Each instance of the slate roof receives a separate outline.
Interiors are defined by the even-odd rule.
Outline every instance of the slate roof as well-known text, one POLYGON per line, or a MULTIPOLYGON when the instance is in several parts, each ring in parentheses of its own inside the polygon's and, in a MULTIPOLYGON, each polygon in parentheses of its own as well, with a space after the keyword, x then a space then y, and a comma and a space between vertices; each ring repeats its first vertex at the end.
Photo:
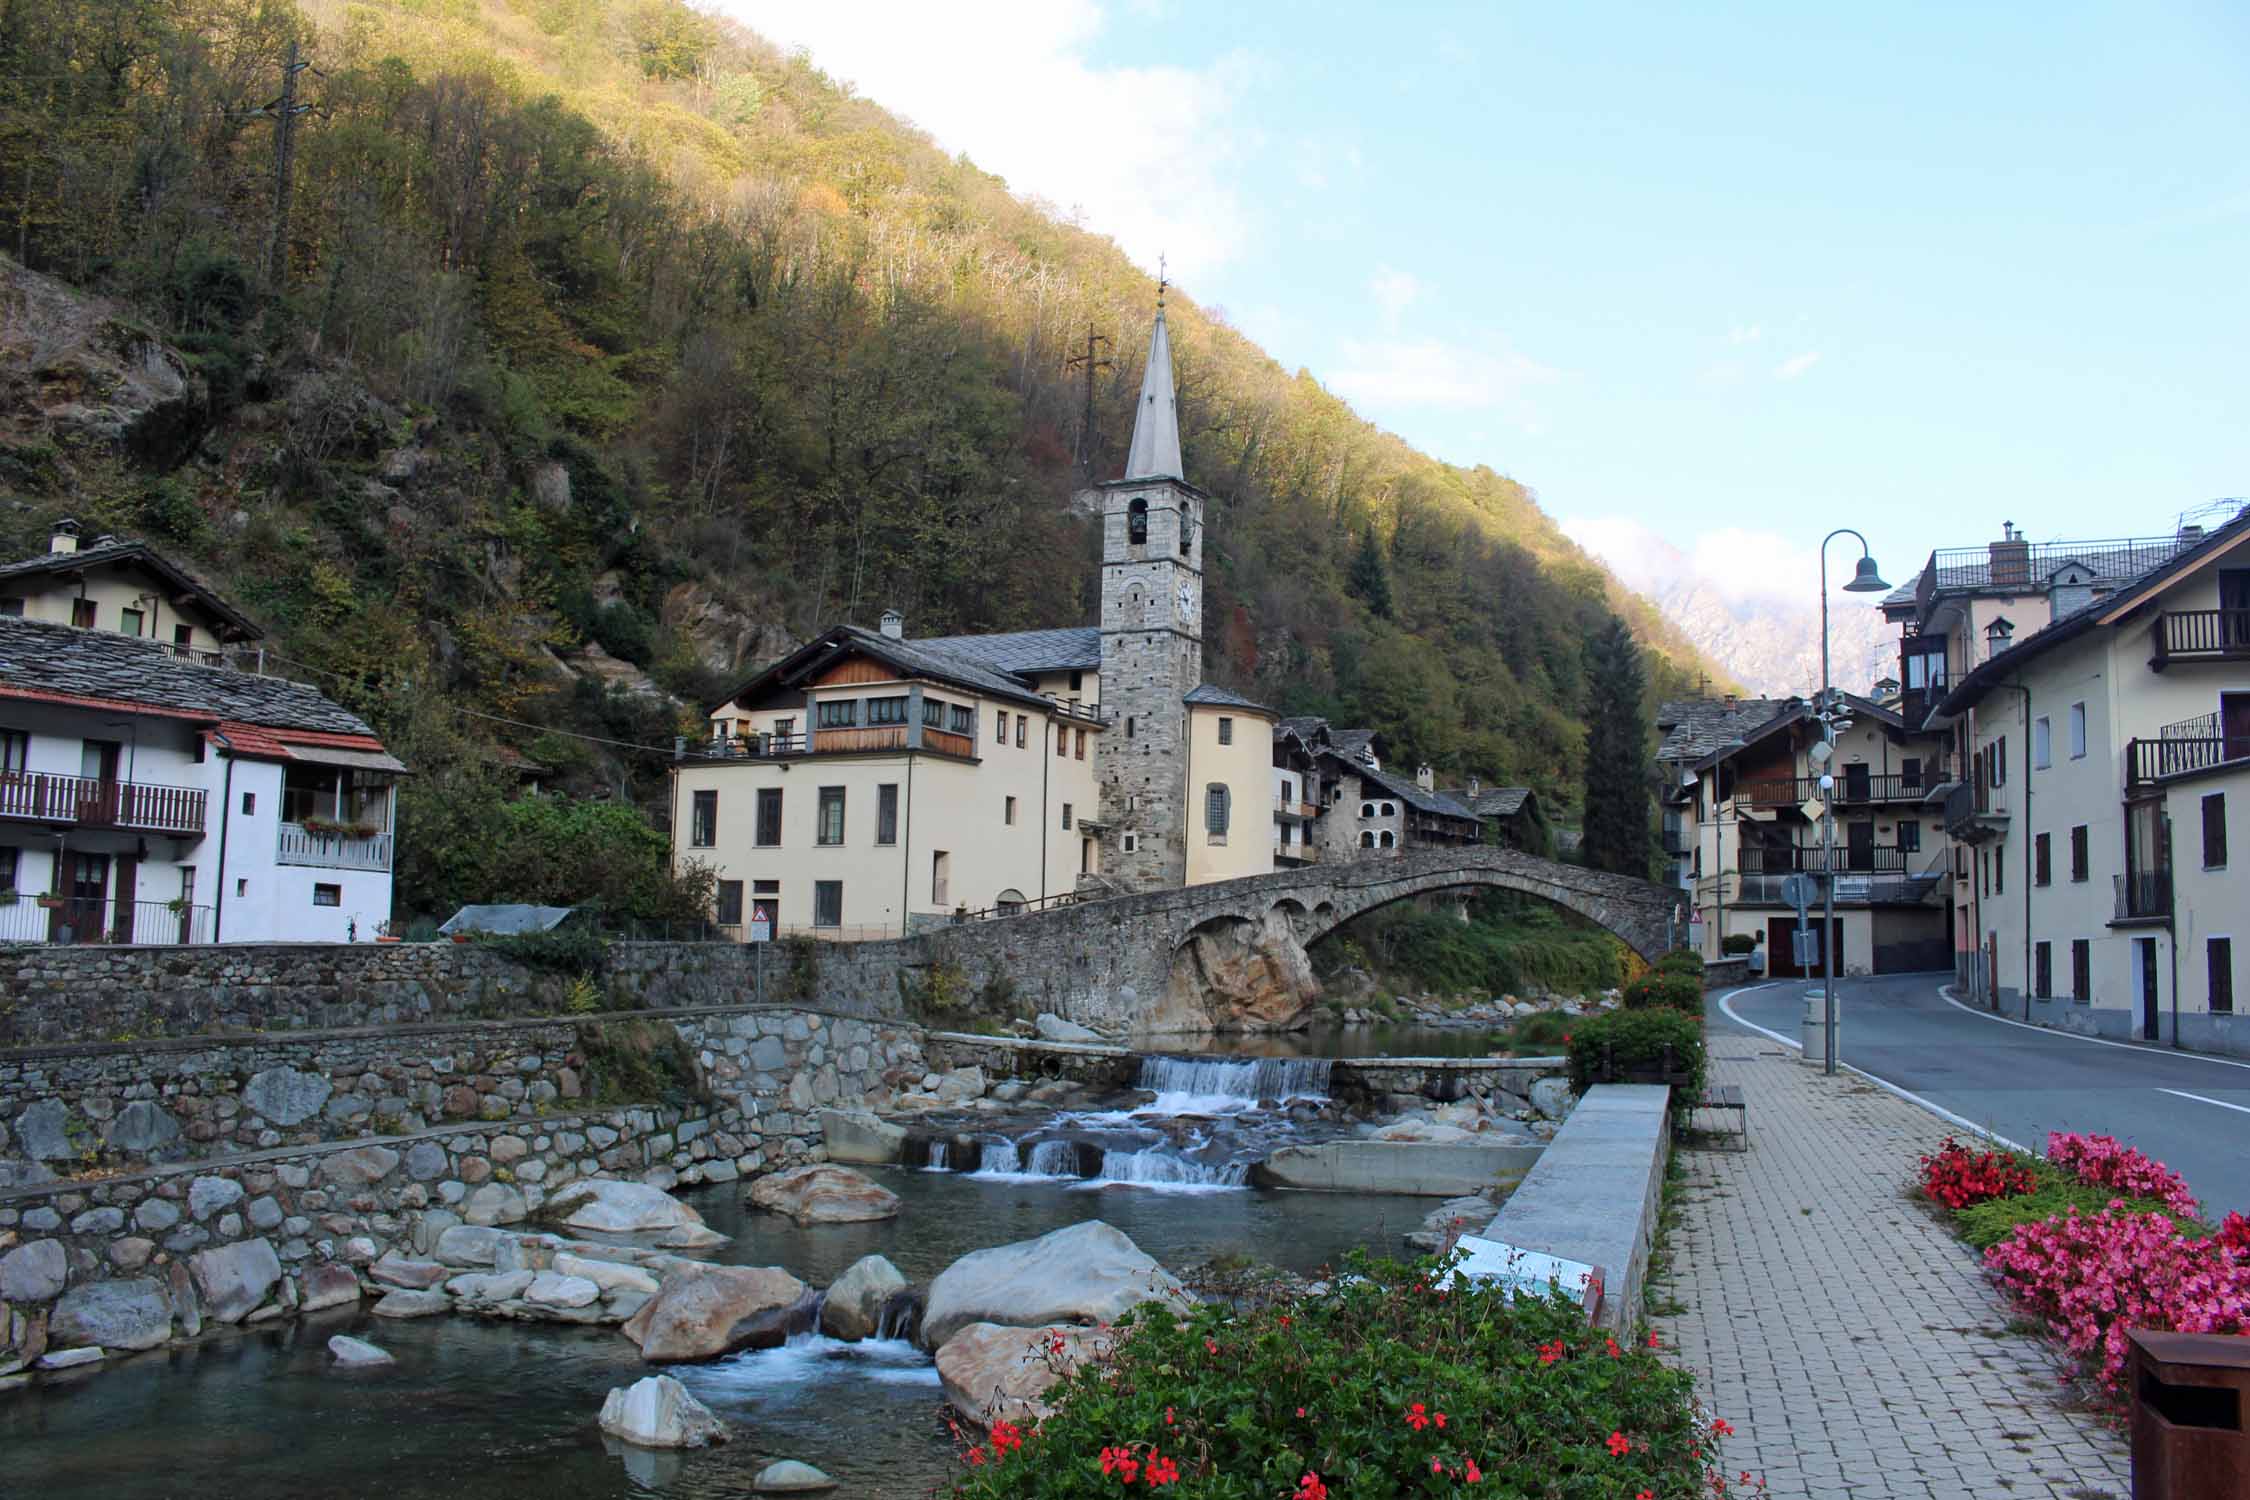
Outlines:
POLYGON ((265 728, 375 737, 369 724, 307 685, 227 668, 204 666, 171 655, 155 642, 115 633, 0 616, 0 695, 89 698, 168 711, 190 717, 235 721, 265 728))
POLYGON ((1483 787, 1472 793, 1466 787, 1446 788, 1443 794, 1463 804, 1480 817, 1507 817, 1519 813, 1532 794, 1531 787, 1483 787))
POLYGON ((1887 609, 1915 604, 1922 577, 1930 576, 1935 593, 1989 590, 2025 595, 2043 590, 2056 569, 2072 560, 2093 572, 2095 587, 2118 586, 2169 563, 2201 544, 2202 537, 2164 537, 2027 543, 2019 561, 2010 564, 2014 582, 1993 585, 1989 547, 1936 550, 1911 581, 1892 591, 1881 603, 1887 609))
POLYGON ((1210 705, 1242 708, 1264 714, 1271 714, 1275 711, 1241 695, 1206 682, 1189 691, 1183 701, 1191 705, 1210 705))
POLYGON ((925 677, 998 698, 1045 707, 1053 706, 1012 674, 940 646, 936 640, 902 640, 856 626, 846 625, 836 627, 740 683, 715 707, 736 701, 770 681, 793 682, 838 651, 856 650, 881 660, 908 676, 925 677))
POLYGON ((177 592, 192 594, 200 606, 229 625, 240 639, 258 639, 264 632, 208 586, 140 540, 120 540, 84 547, 69 553, 46 552, 0 566, 0 583, 10 579, 67 574, 91 567, 137 563, 166 581, 177 592))
POLYGON ((1365 782, 1371 781, 1392 795, 1423 812, 1476 822, 1479 814, 1445 792, 1425 791, 1412 779, 1374 768, 1360 761, 1351 760, 1349 768, 1365 782))
POLYGON ((1738 698, 1731 703, 1724 699, 1707 698, 1667 701, 1659 706, 1656 723, 1668 731, 1657 752, 1659 761, 1689 761, 1701 759, 1732 738, 1748 738, 1751 731, 1769 722, 1795 700, 1789 699, 1738 698))
POLYGON ((1098 669, 1100 665, 1100 630, 1090 626, 995 634, 913 639, 908 644, 947 653, 993 670, 1015 673, 1028 673, 1098 669))

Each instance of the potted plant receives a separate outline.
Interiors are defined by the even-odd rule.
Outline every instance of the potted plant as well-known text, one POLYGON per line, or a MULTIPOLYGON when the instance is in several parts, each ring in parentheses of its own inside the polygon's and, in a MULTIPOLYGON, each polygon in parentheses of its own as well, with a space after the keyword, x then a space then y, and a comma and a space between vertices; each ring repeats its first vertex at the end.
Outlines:
POLYGON ((20 900, 20 894, 13 886, 0 887, 0 908, 15 906, 20 900))
POLYGON ((61 910, 65 904, 65 898, 58 893, 50 891, 41 895, 38 899, 40 906, 44 909, 52 911, 61 910))
POLYGON ((401 935, 393 929, 393 923, 387 919, 378 924, 375 941, 379 943, 389 943, 394 944, 401 942, 401 935))

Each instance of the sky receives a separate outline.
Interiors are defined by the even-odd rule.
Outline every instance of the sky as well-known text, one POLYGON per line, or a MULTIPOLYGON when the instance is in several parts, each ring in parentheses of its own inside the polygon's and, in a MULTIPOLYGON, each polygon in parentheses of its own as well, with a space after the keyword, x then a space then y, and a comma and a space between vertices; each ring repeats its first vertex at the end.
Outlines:
MULTIPOLYGON (((972 160, 1155 265, 1290 367, 1304 367, 1367 416, 1445 460, 1487 464, 1531 487, 1547 512, 1631 579, 1677 551, 1732 597, 1815 597, 1819 538, 1838 526, 1861 530, 1889 582, 1906 582, 1934 547, 1980 545, 2011 519, 2036 540, 2160 534, 2210 500, 2250 495, 2250 5, 1731 5, 1180 3, 1176 0, 717 0, 717 8, 812 59, 972 160)), ((1848 536, 1830 550, 1832 587, 1860 555, 1848 536)))

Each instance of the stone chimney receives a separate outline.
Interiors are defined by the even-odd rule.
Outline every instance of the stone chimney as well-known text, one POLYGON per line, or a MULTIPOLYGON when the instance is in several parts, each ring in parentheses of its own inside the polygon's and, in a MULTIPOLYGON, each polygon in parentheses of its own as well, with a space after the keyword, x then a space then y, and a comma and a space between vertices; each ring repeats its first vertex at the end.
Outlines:
POLYGON ((895 609, 886 609, 880 618, 880 633, 890 639, 903 640, 904 616, 895 609))
POLYGON ((1479 777, 1472 775, 1469 779, 1467 786, 1468 795, 1472 798, 1479 794, 1481 782, 1479 777))
POLYGON ((1989 574, 1991 585, 1997 588, 2027 588, 2030 584, 2030 546, 2013 525, 2012 521, 2004 522, 2004 538, 1988 545, 1989 574))
POLYGON ((75 519, 66 517, 55 522, 50 539, 50 554, 73 554, 79 550, 80 525, 75 519))
POLYGON ((1435 781, 1433 768, 1428 763, 1423 763, 1417 769, 1415 778, 1417 786, 1425 792, 1435 792, 1435 781))

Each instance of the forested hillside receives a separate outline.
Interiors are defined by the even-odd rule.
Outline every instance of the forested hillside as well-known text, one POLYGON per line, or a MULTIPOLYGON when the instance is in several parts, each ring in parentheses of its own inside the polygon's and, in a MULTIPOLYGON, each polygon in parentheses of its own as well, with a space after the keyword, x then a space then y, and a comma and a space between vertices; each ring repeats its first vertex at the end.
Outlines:
MULTIPOLYGON (((475 883, 451 856, 503 782, 504 744, 557 768, 572 787, 660 802, 664 746, 733 678, 823 623, 903 608, 916 635, 1088 621, 1097 543, 1068 496, 1121 463, 1155 289, 1108 241, 1070 227, 797 59, 669 0, 408 0, 295 7, 270 0, 0 0, 0 250, 11 256, 0 355, 0 544, 29 552, 60 513, 172 547, 268 625, 279 658, 373 720, 419 773, 405 811, 401 904, 431 910, 475 883), (304 56, 281 220, 275 102, 292 42, 304 56), (1090 329, 1113 339, 1084 432, 1084 386, 1065 362, 1090 329)), ((1289 711, 1325 712, 1383 730, 1395 755, 1576 798, 1587 642, 1615 609, 1650 646, 1653 692, 1674 692, 1700 669, 1693 650, 1558 534, 1523 487, 1493 470, 1445 467, 1359 419, 1306 372, 1288 372, 1176 289, 1171 304, 1189 477, 1211 492, 1210 675, 1289 711)))

